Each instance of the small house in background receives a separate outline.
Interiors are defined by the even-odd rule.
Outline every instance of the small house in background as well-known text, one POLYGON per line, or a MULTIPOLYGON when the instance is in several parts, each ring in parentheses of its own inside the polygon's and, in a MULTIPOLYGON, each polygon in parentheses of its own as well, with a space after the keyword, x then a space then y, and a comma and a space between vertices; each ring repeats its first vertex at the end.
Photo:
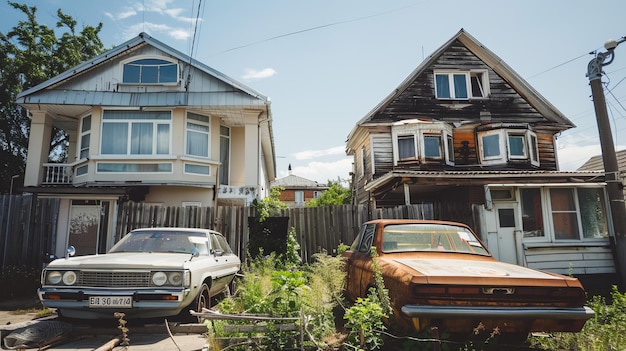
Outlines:
MULTIPOLYGON (((588 160, 581 166, 578 169, 578 171, 604 171, 604 162, 601 154, 592 157, 588 160)), ((616 156, 619 170, 620 174, 619 178, 622 180, 622 184, 626 184, 626 148, 625 150, 616 151, 616 156)), ((626 199, 626 187, 623 187, 624 196, 626 199)))
POLYGON ((319 183, 302 177, 297 176, 292 174, 291 165, 289 165, 289 175, 285 177, 274 180, 271 184, 271 188, 280 187, 284 189, 281 192, 279 199, 289 207, 291 208, 304 207, 307 202, 318 197, 324 191, 328 189, 328 185, 319 183))

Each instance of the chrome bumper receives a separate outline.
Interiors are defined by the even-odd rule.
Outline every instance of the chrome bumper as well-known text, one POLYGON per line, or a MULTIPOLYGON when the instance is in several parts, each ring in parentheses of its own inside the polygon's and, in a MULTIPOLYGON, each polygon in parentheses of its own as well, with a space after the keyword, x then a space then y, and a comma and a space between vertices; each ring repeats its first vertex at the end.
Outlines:
POLYGON ((413 318, 435 318, 450 319, 454 318, 479 319, 547 319, 570 320, 587 320, 593 317, 595 313, 592 309, 586 306, 578 308, 549 308, 527 307, 492 307, 488 306, 482 307, 448 306, 436 306, 406 305, 401 309, 404 314, 413 318))

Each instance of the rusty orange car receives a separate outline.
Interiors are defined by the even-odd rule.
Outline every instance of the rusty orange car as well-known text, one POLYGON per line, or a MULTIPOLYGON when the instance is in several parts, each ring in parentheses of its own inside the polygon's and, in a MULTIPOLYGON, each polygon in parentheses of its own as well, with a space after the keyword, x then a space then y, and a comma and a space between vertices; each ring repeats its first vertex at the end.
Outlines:
POLYGON ((586 306, 586 293, 581 283, 575 278, 497 261, 490 253, 470 227, 462 223, 428 220, 399 220, 384 219, 365 222, 350 248, 342 254, 346 261, 347 278, 346 293, 348 298, 354 301, 359 297, 366 297, 370 288, 375 286, 370 249, 375 247, 381 272, 390 297, 396 326, 410 333, 433 327, 451 334, 470 333, 481 324, 488 330, 497 329, 501 332, 524 337, 531 331, 554 332, 578 332, 594 314, 593 310, 586 306))

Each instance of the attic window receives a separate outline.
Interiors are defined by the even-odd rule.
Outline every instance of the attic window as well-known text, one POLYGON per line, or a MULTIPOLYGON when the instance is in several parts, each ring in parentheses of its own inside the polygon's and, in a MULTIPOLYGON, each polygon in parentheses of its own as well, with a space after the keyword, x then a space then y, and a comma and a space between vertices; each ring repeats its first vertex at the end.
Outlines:
POLYGON ((134 84, 153 84, 176 83, 178 78, 178 65, 179 64, 162 59, 146 58, 125 63, 123 67, 123 83, 134 84))
POLYGON ((435 94, 437 99, 452 99, 463 100, 488 97, 489 91, 489 85, 487 72, 483 70, 473 70, 469 71, 434 71, 435 85, 435 94))

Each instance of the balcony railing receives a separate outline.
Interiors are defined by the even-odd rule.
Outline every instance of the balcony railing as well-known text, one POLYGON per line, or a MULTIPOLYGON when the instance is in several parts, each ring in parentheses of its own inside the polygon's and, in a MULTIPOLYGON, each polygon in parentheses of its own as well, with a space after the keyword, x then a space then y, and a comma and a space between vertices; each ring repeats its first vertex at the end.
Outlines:
POLYGON ((43 164, 44 170, 44 178, 42 183, 47 185, 60 184, 73 184, 73 170, 74 164, 45 163, 43 164))

